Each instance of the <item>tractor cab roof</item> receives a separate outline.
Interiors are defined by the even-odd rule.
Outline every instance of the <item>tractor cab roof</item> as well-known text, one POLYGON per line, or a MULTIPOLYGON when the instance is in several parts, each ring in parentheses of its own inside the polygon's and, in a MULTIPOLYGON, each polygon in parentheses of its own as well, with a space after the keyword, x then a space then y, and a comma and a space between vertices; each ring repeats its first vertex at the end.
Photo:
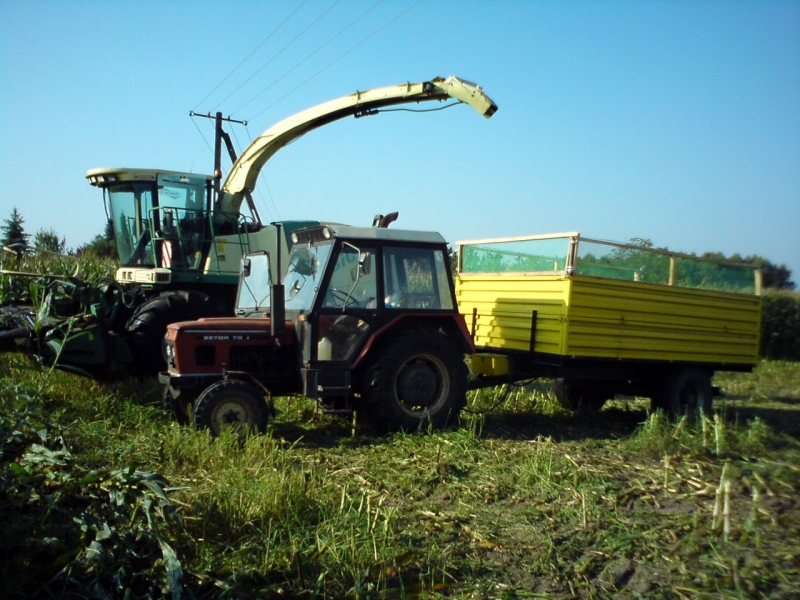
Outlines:
POLYGON ((298 230, 292 233, 292 243, 299 244, 313 242, 321 242, 338 238, 354 240, 422 243, 429 244, 443 244, 447 242, 439 232, 433 232, 384 228, 382 227, 357 227, 332 224, 298 230))

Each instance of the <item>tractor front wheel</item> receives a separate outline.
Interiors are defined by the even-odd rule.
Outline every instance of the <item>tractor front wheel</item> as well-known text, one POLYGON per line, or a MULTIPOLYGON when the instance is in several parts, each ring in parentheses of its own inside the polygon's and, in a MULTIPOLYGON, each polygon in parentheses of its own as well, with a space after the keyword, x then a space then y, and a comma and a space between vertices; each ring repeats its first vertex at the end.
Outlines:
POLYGON ((162 397, 162 407, 169 415, 173 416, 178 423, 182 425, 187 425, 191 423, 192 419, 194 405, 197 399, 197 393, 193 392, 174 390, 168 384, 164 389, 162 397))
POLYGON ((268 409, 262 390, 253 384, 245 381, 229 379, 214 383, 201 393, 194 407, 194 425, 197 430, 208 429, 214 437, 219 436, 222 431, 228 429, 240 435, 255 431, 263 433, 266 429, 268 418, 268 409))

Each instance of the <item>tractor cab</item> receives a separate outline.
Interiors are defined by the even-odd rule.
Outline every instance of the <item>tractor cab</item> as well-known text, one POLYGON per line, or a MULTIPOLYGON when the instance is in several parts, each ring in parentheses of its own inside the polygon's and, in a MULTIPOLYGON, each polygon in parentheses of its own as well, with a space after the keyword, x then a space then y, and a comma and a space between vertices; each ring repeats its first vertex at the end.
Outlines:
MULTIPOLYGON (((352 368, 369 336, 401 319, 433 319, 438 315, 456 312, 445 241, 439 233, 327 225, 295 231, 292 235, 292 245, 281 290, 286 302, 272 311, 272 321, 287 319, 303 341, 304 353, 301 362, 305 368, 352 368)), ((269 257, 263 253, 251 253, 244 257, 237 310, 237 316, 258 316, 270 313, 270 286, 263 275, 269 272, 269 257)))

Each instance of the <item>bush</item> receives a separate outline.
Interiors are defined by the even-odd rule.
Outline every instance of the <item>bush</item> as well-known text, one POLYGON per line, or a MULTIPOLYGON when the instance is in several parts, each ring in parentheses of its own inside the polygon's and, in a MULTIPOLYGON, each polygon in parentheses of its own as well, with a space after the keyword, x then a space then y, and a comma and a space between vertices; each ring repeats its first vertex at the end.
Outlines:
POLYGON ((800 294, 795 292, 775 291, 769 291, 765 294, 763 303, 761 341, 761 356, 765 358, 784 360, 800 360, 800 294))

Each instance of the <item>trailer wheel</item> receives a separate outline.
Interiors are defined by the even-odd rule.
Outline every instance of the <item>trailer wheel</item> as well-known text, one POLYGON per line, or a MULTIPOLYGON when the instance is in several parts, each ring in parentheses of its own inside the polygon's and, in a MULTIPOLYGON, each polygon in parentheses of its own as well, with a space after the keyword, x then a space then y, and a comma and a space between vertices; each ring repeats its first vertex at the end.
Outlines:
POLYGON ((193 407, 197 399, 197 394, 184 391, 173 391, 171 387, 166 385, 162 397, 162 408, 176 420, 180 425, 187 425, 191 423, 193 414, 193 407))
POLYGON ((362 390, 362 405, 367 419, 377 431, 420 431, 427 427, 442 428, 457 422, 459 413, 465 403, 467 368, 461 353, 448 337, 439 331, 429 330, 412 330, 399 334, 395 340, 380 349, 364 374, 362 390))
POLYGON ((559 404, 567 410, 582 413, 592 413, 600 411, 605 404, 607 400, 606 396, 601 392, 594 390, 588 390, 582 387, 577 386, 568 380, 561 378, 554 379, 554 393, 559 404))
POLYGON ((257 431, 263 433, 266 429, 268 418, 268 409, 262 391, 252 384, 244 381, 236 380, 223 380, 211 385, 201 393, 194 407, 194 425, 197 430, 209 429, 214 437, 219 436, 222 430, 229 429, 243 436, 249 431, 257 431))
POLYGON ((138 306, 126 324, 126 341, 132 354, 134 374, 141 376, 153 375, 166 369, 166 361, 163 350, 163 342, 167 327, 170 323, 194 320, 205 317, 223 316, 225 312, 224 307, 219 301, 202 292, 181 290, 162 293, 138 306))
POLYGON ((712 408, 713 394, 710 375, 707 371, 697 368, 686 368, 676 371, 667 378, 665 384, 657 396, 657 405, 668 412, 673 418, 678 419, 685 415, 692 421, 702 414, 711 416, 712 408))

